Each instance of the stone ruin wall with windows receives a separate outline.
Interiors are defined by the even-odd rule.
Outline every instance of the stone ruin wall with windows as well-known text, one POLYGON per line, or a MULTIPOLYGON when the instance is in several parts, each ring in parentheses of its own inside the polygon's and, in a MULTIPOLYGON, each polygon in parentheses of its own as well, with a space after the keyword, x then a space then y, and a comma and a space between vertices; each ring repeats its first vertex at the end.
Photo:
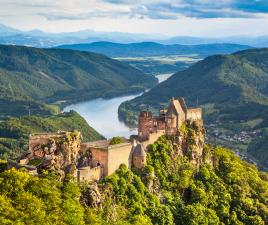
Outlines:
POLYGON ((144 111, 140 113, 139 119, 138 134, 139 140, 145 143, 152 143, 155 141, 155 137, 161 134, 172 135, 176 135, 182 124, 187 121, 191 121, 202 120, 202 108, 187 108, 186 104, 183 98, 172 98, 168 108, 164 110, 160 110, 159 115, 157 116, 153 116, 152 112, 148 111, 144 111))

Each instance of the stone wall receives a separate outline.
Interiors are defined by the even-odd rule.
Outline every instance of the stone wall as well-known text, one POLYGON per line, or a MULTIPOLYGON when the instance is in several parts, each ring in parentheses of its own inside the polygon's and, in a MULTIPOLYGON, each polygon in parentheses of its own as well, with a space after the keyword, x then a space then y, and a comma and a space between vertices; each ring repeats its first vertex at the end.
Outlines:
POLYGON ((48 144, 51 139, 58 139, 66 136, 66 132, 60 132, 58 133, 52 133, 34 134, 30 134, 29 137, 29 151, 32 151, 35 146, 38 145, 44 145, 48 144))
MULTIPOLYGON (((125 143, 114 145, 107 146, 103 145, 104 146, 92 147, 95 145, 90 143, 83 147, 84 148, 89 147, 92 157, 92 165, 93 167, 100 166, 102 169, 102 174, 105 176, 110 175, 116 171, 119 167, 121 164, 125 164, 129 169, 131 166, 131 159, 132 143, 129 142, 125 143)), ((102 144, 104 143, 100 143, 98 144, 102 144)))
POLYGON ((80 150, 80 154, 82 155, 86 153, 90 148, 108 148, 108 144, 109 144, 107 140, 98 140, 100 141, 95 141, 84 143, 81 144, 80 150))
POLYGON ((108 170, 106 175, 110 175, 116 171, 119 167, 121 164, 125 164, 129 169, 131 166, 132 159, 130 158, 132 157, 131 153, 132 147, 132 143, 128 142, 129 143, 125 143, 116 145, 112 145, 108 147, 108 170))
POLYGON ((103 174, 106 175, 108 174, 108 151, 109 150, 100 148, 99 148, 94 147, 90 148, 92 156, 92 161, 93 167, 100 166, 103 168, 103 174))
POLYGON ((151 112, 147 111, 144 111, 140 113, 139 118, 138 134, 141 139, 146 140, 153 127, 153 117, 151 112))
POLYGON ((87 167, 83 167, 78 169, 77 174, 77 178, 78 182, 88 182, 97 181, 101 179, 103 173, 102 168, 101 166, 98 166, 93 168, 87 167))
POLYGON ((171 123, 172 125, 170 126, 175 127, 178 129, 181 125, 182 125, 185 120, 186 116, 185 113, 186 108, 184 100, 179 98, 180 99, 171 99, 169 107, 167 111, 167 117, 174 117, 175 120, 171 123))
POLYGON ((152 144, 158 140, 161 136, 165 135, 165 130, 160 130, 156 132, 150 134, 148 140, 142 142, 144 148, 146 149, 148 145, 152 144))
POLYGON ((202 120, 202 109, 200 108, 196 108, 192 109, 188 109, 187 111, 186 118, 188 120, 202 120))

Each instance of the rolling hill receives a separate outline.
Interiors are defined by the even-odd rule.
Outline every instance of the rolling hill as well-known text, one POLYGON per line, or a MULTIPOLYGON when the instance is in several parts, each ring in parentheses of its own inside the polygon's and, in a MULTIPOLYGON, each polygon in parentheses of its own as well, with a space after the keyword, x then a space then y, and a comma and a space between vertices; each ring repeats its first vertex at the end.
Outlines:
POLYGON ((145 42, 124 44, 109 42, 93 42, 95 43, 84 44, 62 45, 57 47, 64 49, 69 49, 94 52, 104 54, 111 57, 142 57, 151 56, 174 55, 189 55, 193 54, 201 56, 205 56, 217 54, 226 54, 235 52, 241 50, 252 48, 252 47, 246 45, 232 44, 215 44, 193 45, 181 45, 177 44, 171 45, 166 45, 153 42, 145 42))
MULTIPOLYGON (((264 128, 268 126, 268 120, 267 116, 268 110, 268 49, 253 49, 239 52, 229 55, 221 55, 211 56, 195 64, 189 68, 174 75, 164 82, 153 88, 148 92, 143 95, 121 105, 119 110, 121 118, 131 123, 136 120, 137 115, 139 111, 149 107, 155 111, 164 107, 170 98, 178 96, 184 96, 187 103, 194 107, 198 102, 204 109, 205 119, 208 124, 208 135, 218 143, 230 145, 240 143, 231 147, 246 149, 249 143, 261 137, 264 128), (219 134, 215 138, 215 133, 219 134)), ((261 154, 257 158, 261 159, 261 154)))
POLYGON ((13 114, 18 114, 28 112, 29 106, 34 113, 40 111, 46 113, 52 111, 51 107, 43 103, 52 103, 59 100, 64 102, 81 101, 101 97, 107 97, 141 91, 151 87, 157 83, 157 79, 152 76, 143 74, 142 72, 126 64, 99 54, 69 50, 59 49, 41 49, 18 46, 6 46, 2 45, 0 48, 0 87, 1 91, 0 96, 0 115, 13 114), (8 110, 5 106, 15 107, 15 110, 8 110))

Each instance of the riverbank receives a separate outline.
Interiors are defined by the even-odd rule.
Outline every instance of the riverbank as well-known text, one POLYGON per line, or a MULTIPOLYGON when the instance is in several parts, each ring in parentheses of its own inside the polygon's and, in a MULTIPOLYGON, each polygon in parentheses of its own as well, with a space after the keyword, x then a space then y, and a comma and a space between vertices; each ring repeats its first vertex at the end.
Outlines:
POLYGON ((118 97, 110 99, 106 99, 100 98, 89 101, 79 103, 70 105, 64 108, 63 112, 67 112, 73 110, 77 112, 95 129, 100 133, 107 138, 111 138, 115 136, 121 136, 128 137, 131 135, 136 133, 136 129, 133 129, 129 127, 123 122, 118 119, 118 108, 121 103, 132 99, 142 94, 141 92, 140 94, 118 97))
MULTIPOLYGON (((122 136, 127 137, 137 132, 136 127, 132 128, 126 124, 126 123, 119 119, 118 113, 118 109, 120 105, 124 102, 128 101, 142 95, 144 91, 137 93, 133 93, 129 95, 118 96, 113 98, 99 98, 63 106, 63 113, 68 111, 73 110, 77 112, 92 126, 100 133, 106 137, 106 138, 110 138, 116 136, 122 136)), ((156 76, 159 80, 160 83, 173 74, 161 74, 156 76)))

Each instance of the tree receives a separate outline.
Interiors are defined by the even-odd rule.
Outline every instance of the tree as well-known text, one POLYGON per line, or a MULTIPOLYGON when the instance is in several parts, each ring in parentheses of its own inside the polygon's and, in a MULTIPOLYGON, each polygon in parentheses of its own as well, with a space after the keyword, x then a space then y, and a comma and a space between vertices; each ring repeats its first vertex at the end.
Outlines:
POLYGON ((124 139, 121 137, 117 137, 119 136, 115 137, 114 137, 110 140, 109 145, 114 145, 124 143, 124 139))

